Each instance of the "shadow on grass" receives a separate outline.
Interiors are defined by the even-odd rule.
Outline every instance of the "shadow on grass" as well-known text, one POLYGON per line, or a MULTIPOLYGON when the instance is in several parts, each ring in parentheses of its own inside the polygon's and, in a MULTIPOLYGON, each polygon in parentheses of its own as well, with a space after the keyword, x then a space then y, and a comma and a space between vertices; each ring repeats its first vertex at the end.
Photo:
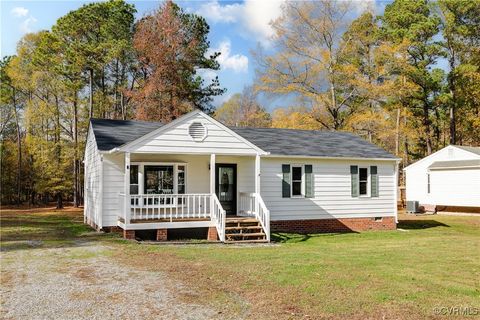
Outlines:
POLYGON ((89 226, 83 224, 83 218, 80 214, 74 214, 57 211, 59 212, 43 213, 22 212, 2 214, 1 219, 1 251, 8 251, 23 250, 50 247, 74 247, 86 245, 89 241, 112 237, 97 232, 89 226))
POLYGON ((450 227, 450 226, 441 222, 434 220, 400 220, 398 224, 397 223, 397 228, 403 229, 414 230, 426 229, 440 227, 450 227))
MULTIPOLYGON (((341 233, 314 233, 308 234, 288 233, 277 232, 271 234, 271 240, 272 242, 283 243, 292 243, 305 242, 315 238, 326 237, 330 237, 342 235, 346 234, 347 232, 341 233)), ((347 233, 359 233, 357 232, 351 231, 347 233)))

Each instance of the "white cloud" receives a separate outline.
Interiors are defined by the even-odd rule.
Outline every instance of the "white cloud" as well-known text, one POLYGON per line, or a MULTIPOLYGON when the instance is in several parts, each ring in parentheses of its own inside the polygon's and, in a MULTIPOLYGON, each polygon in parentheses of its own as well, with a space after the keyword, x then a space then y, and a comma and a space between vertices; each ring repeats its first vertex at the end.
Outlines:
POLYGON ((355 11, 358 15, 360 15, 367 11, 371 12, 375 14, 376 12, 376 4, 375 0, 356 0, 352 2, 352 6, 355 11))
POLYGON ((253 0, 246 0, 241 4, 236 3, 223 5, 216 0, 201 5, 196 13, 205 17, 210 23, 239 23, 241 28, 242 32, 249 36, 253 36, 259 41, 266 43, 273 34, 273 30, 269 24, 281 15, 281 7, 285 0, 267 0, 263 1, 253 0))
POLYGON ((197 71, 200 76, 204 79, 206 83, 210 83, 210 82, 217 77, 217 73, 215 71, 208 69, 200 69, 197 71))
POLYGON ((37 19, 32 16, 31 16, 26 19, 20 24, 20 31, 23 33, 27 33, 32 32, 32 25, 37 22, 37 19))
POLYGON ((281 7, 284 2, 283 0, 255 1, 257 0, 245 0, 245 12, 244 19, 243 23, 245 27, 253 33, 259 35, 263 41, 267 41, 274 33, 270 23, 275 20, 281 15, 282 11, 281 7))
POLYGON ((202 15, 210 21, 214 23, 223 22, 231 23, 232 22, 237 22, 241 14, 243 9, 243 5, 237 3, 233 4, 221 5, 216 1, 210 1, 201 5, 197 11, 197 14, 202 15))
POLYGON ((23 7, 15 7, 11 10, 11 14, 15 17, 22 17, 27 16, 28 12, 29 12, 28 9, 27 9, 23 7))
POLYGON ((222 70, 228 70, 228 69, 232 70, 236 73, 247 72, 248 70, 248 57, 244 55, 240 54, 231 55, 231 44, 230 40, 225 40, 220 43, 218 48, 212 48, 206 55, 210 55, 214 52, 220 52, 221 54, 217 58, 217 60, 220 64, 222 70))

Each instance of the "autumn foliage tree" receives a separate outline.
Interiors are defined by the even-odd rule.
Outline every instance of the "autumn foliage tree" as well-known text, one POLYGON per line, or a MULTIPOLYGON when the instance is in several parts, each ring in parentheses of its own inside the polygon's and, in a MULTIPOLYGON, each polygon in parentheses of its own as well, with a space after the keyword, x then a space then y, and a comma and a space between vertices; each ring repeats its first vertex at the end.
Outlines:
POLYGON ((204 18, 193 14, 186 13, 179 7, 171 1, 167 1, 151 14, 144 17, 137 24, 134 39, 134 46, 137 52, 139 63, 139 68, 144 76, 130 93, 135 100, 136 108, 136 118, 145 120, 170 121, 195 108, 206 111, 210 111, 212 97, 223 93, 225 91, 219 87, 218 77, 214 79, 207 86, 201 76, 197 73, 198 69, 204 69, 219 70, 219 65, 216 59, 220 53, 215 53, 208 57, 206 55, 209 45, 207 38, 209 27, 204 18))
POLYGON ((249 127, 270 127, 271 123, 271 115, 262 107, 258 101, 257 95, 254 91, 252 87, 245 87, 242 93, 235 94, 228 100, 215 110, 214 115, 215 118, 225 124, 230 126, 249 127))

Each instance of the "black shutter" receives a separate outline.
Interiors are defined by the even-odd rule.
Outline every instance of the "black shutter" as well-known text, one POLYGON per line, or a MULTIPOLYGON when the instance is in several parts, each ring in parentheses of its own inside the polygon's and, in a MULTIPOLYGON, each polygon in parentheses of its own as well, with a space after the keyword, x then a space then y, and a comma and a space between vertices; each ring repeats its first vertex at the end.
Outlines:
POLYGON ((359 195, 358 185, 359 185, 358 166, 350 166, 351 180, 351 196, 354 197, 358 197, 359 195))
POLYGON ((313 174, 313 170, 312 165, 306 165, 304 166, 305 174, 305 197, 308 198, 312 198, 314 195, 314 189, 313 174))
POLYGON ((288 164, 282 164, 282 172, 283 176, 282 183, 282 197, 285 198, 290 198, 290 165, 288 164))
POLYGON ((379 182, 377 170, 377 166, 372 166, 370 167, 371 183, 371 197, 378 197, 379 195, 379 182))

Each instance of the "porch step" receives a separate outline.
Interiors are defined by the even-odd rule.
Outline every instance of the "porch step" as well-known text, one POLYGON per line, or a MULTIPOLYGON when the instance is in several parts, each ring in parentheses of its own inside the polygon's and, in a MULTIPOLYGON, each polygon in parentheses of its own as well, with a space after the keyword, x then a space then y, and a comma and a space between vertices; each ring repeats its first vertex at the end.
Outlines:
POLYGON ((225 230, 228 231, 243 230, 247 229, 248 230, 262 230, 262 227, 260 226, 256 225, 254 226, 240 226, 226 227, 225 230))
POLYGON ((249 217, 242 218, 240 217, 236 217, 234 218, 227 218, 225 222, 226 224, 225 231, 225 235, 226 243, 245 242, 266 242, 266 236, 260 223, 257 219, 249 217))
POLYGON ((254 233, 229 233, 228 232, 227 237, 264 237, 265 235, 265 233, 261 232, 258 232, 254 233))
POLYGON ((232 240, 227 240, 224 242, 228 244, 241 243, 264 243, 268 242, 264 239, 259 239, 261 240, 236 240, 230 241, 232 240))
POLYGON ((226 223, 258 223, 259 221, 257 219, 253 218, 243 218, 239 217, 241 218, 226 218, 226 223))

